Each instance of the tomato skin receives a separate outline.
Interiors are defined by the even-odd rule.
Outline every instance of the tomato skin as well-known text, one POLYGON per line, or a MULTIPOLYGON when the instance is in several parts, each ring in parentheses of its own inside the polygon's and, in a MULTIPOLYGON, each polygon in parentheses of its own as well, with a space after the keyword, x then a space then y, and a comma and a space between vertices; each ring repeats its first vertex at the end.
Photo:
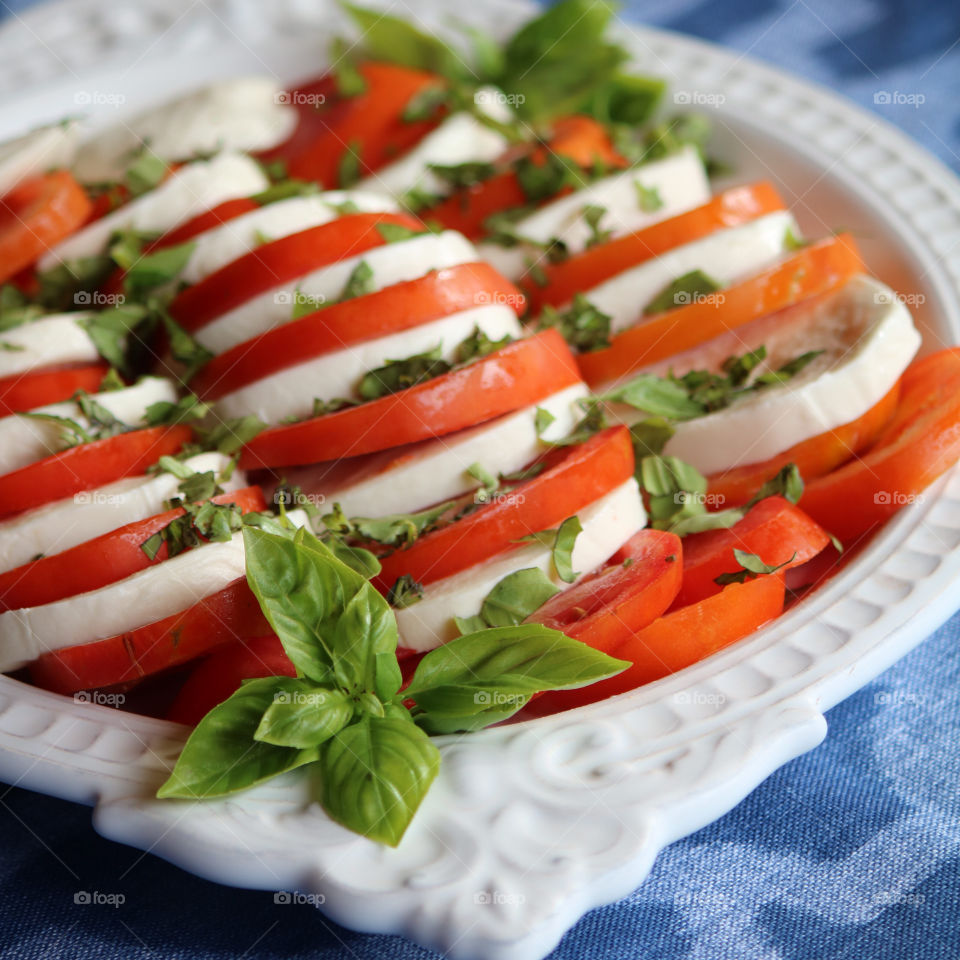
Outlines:
POLYGON ((706 298, 645 319, 638 318, 638 324, 612 336, 610 347, 579 355, 578 359, 584 379, 591 385, 604 384, 629 376, 643 367, 688 349, 763 316, 773 313, 813 296, 837 289, 856 273, 863 271, 863 264, 853 238, 846 234, 840 234, 803 248, 784 261, 722 291, 722 300, 706 298))
POLYGON ((428 583, 445 578, 498 555, 522 547, 516 541, 525 536, 554 527, 629 479, 633 475, 634 457, 628 429, 613 426, 575 447, 561 448, 540 474, 523 482, 512 491, 513 496, 488 503, 457 521, 421 535, 413 544, 381 558, 382 572, 371 581, 385 594, 400 575, 408 574, 419 583, 428 583))
POLYGON ((532 312, 537 313, 548 305, 559 307, 569 302, 577 292, 587 291, 616 275, 681 245, 692 242, 719 230, 743 224, 771 212, 784 209, 784 202, 771 183, 763 181, 723 191, 701 206, 643 229, 592 247, 558 264, 544 263, 541 268, 546 281, 543 286, 526 280, 523 285, 530 300, 532 312))
POLYGON ((68 400, 79 390, 95 393, 108 369, 106 364, 99 364, 40 370, 0 378, 0 417, 26 411, 49 404, 68 400))
POLYGON ((145 252, 151 252, 160 249, 178 245, 190 241, 200 234, 218 227, 231 220, 260 208, 260 204, 250 198, 242 197, 228 200, 198 214, 181 224, 168 231, 144 247, 145 252))
POLYGON ((783 498, 775 496, 763 499, 751 508, 743 519, 729 529, 708 531, 687 536, 684 541, 684 560, 683 583, 673 605, 677 608, 695 603, 722 591, 713 579, 721 574, 737 572, 741 568, 733 553, 735 548, 759 556, 762 561, 770 566, 787 565, 786 569, 801 565, 821 552, 830 542, 829 534, 801 509, 783 498))
POLYGON ((263 245, 222 267, 198 283, 183 290, 170 304, 170 314, 186 329, 194 331, 250 299, 279 285, 302 277, 314 270, 349 256, 353 256, 387 243, 376 228, 378 224, 390 223, 420 231, 423 224, 406 214, 361 213, 346 216, 263 245))
POLYGON ((541 714, 585 705, 634 689, 692 665, 752 633, 782 613, 785 595, 783 578, 779 574, 760 577, 742 584, 732 584, 697 603, 674 610, 656 620, 611 652, 614 657, 632 662, 632 666, 616 676, 579 689, 544 693, 536 702, 536 712, 541 714))
POLYGON ((877 404, 856 420, 801 442, 767 461, 736 467, 708 478, 708 493, 725 506, 736 506, 749 501, 765 482, 771 479, 786 465, 793 462, 807 483, 830 472, 871 447, 893 418, 899 401, 900 385, 899 380, 877 404))
POLYGON ((856 459, 835 471, 808 484, 800 502, 803 509, 838 537, 845 546, 851 546, 861 537, 890 518, 903 506, 921 496, 926 488, 960 459, 960 348, 951 348, 927 356, 913 363, 902 376, 899 406, 893 419, 873 447, 856 459))
POLYGON ((31 678, 39 687, 65 694, 134 681, 190 660, 215 648, 241 638, 263 635, 270 629, 246 580, 241 578, 183 611, 166 618, 117 636, 44 654, 29 666, 31 678))
POLYGON ((0 519, 19 512, 142 473, 162 456, 174 454, 191 439, 192 430, 184 424, 170 427, 155 427, 142 429, 73 447, 45 458, 15 471, 0 476, 0 519))
POLYGON ((205 399, 216 399, 288 367, 297 365, 315 357, 420 325, 474 307, 479 303, 505 303, 522 313, 523 294, 486 262, 474 262, 433 271, 420 278, 391 285, 379 291, 334 304, 243 342, 215 357, 191 382, 191 388, 205 399))
POLYGON ((92 206, 86 193, 68 171, 56 171, 23 181, 0 199, 0 282, 4 282, 35 262, 44 252, 80 228, 90 214, 92 206))
POLYGON ((606 565, 550 599, 525 621, 543 624, 604 652, 614 650, 666 612, 679 590, 682 579, 682 541, 675 534, 649 529, 637 533, 612 556, 606 565))
POLYGON ((553 328, 531 337, 514 342, 470 364, 417 386, 353 407, 294 424, 268 429, 254 438, 242 449, 240 465, 243 469, 291 466, 360 455, 445 435, 535 403, 579 380, 575 359, 560 334, 553 328))
MULTIPOLYGON (((185 512, 182 508, 175 508, 142 520, 130 523, 64 551, 47 556, 0 574, 0 611, 41 605, 100 588, 168 559, 167 547, 165 543, 152 560, 139 548, 145 540, 185 512)), ((225 493, 211 499, 218 504, 235 503, 244 513, 263 510, 267 507, 260 487, 248 487, 232 493, 225 493)))

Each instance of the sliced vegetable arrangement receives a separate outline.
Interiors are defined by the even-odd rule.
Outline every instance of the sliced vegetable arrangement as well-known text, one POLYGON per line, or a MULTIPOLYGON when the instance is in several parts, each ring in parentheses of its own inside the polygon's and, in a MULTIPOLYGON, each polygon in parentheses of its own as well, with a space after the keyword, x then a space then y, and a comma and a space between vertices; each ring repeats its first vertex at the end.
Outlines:
POLYGON ((851 234, 806 239, 772 183, 753 182, 711 194, 703 118, 658 114, 662 82, 629 72, 625 51, 605 38, 609 6, 562 0, 501 45, 471 30, 468 52, 388 15, 342 4, 362 38, 334 42, 330 71, 285 91, 264 77, 222 82, 140 115, 78 146, 76 121, 37 130, 5 146, 0 221, 0 667, 55 692, 152 690, 153 711, 195 727, 158 797, 189 801, 226 795, 300 767, 334 821, 388 845, 400 842, 441 764, 433 734, 465 733, 508 720, 597 702, 687 667, 758 630, 836 568, 838 551, 853 548, 960 459, 960 354, 952 349, 915 359, 921 339, 902 297, 868 274, 851 234))

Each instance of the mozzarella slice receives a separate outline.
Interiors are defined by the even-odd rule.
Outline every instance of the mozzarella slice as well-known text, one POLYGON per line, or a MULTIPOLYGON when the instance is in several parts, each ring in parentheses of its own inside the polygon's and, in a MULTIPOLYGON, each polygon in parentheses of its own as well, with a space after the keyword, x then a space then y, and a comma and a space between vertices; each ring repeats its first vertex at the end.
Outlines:
POLYGON ((194 162, 180 169, 155 188, 88 225, 49 251, 39 262, 39 270, 47 270, 64 261, 103 254, 106 250, 111 237, 116 233, 131 229, 148 233, 162 233, 190 218, 227 200, 251 195, 265 190, 269 184, 262 170, 256 162, 246 156, 225 153, 208 160, 194 162))
POLYGON ((315 399, 330 400, 339 397, 356 397, 360 380, 369 371, 385 364, 392 359, 403 359, 441 345, 441 356, 453 362, 458 346, 478 328, 495 341, 509 335, 519 339, 522 329, 511 307, 496 304, 476 307, 391 335, 357 344, 282 370, 225 396, 215 403, 216 412, 226 419, 252 414, 269 424, 275 424, 288 417, 310 417, 315 399))
POLYGON ((268 204, 198 235, 194 240, 194 249, 179 278, 187 283, 194 284, 266 242, 279 239, 326 223, 340 217, 337 205, 351 203, 356 207, 356 212, 395 212, 400 209, 394 201, 380 194, 357 191, 331 191, 308 196, 294 197, 268 204))
POLYGON ((379 290, 396 283, 416 279, 433 270, 480 260, 474 245, 456 231, 445 231, 439 234, 424 234, 404 241, 386 244, 318 269, 295 281, 278 286, 247 301, 196 331, 193 335, 203 346, 215 353, 220 353, 267 330, 290 321, 297 292, 320 305, 334 302, 339 298, 352 271, 361 261, 365 261, 373 271, 372 290, 379 290))
MULTIPOLYGON (((57 423, 18 414, 0 418, 0 474, 17 470, 64 448, 61 426, 57 423)), ((132 387, 93 395, 94 399, 120 421, 132 426, 141 423, 147 407, 159 401, 175 402, 177 398, 176 389, 172 381, 148 376, 132 387)), ((29 412, 33 414, 49 414, 74 420, 85 428, 90 424, 81 416, 79 406, 73 402, 66 402, 41 407, 29 412)))
POLYGON ((545 442, 558 440, 569 434, 583 414, 576 402, 587 395, 585 384, 577 383, 544 399, 539 403, 489 422, 445 437, 375 454, 287 471, 287 479, 316 501, 330 505, 338 502, 348 516, 376 516, 417 511, 427 505, 459 497, 477 487, 477 480, 466 471, 477 462, 493 475, 516 473, 545 451, 545 442), (538 437, 535 422, 538 407, 555 418, 538 437))
MULTIPOLYGON (((0 613, 0 672, 16 669, 46 653, 120 635, 171 616, 222 590, 246 574, 242 530, 228 541, 208 543, 138 572, 108 586, 44 605, 0 613)), ((296 526, 307 525, 304 511, 292 511, 287 515, 296 526)))
MULTIPOLYGON (((400 636, 400 645, 421 652, 435 648, 458 635, 452 618, 477 615, 485 598, 501 579, 515 571, 527 568, 539 568, 561 589, 567 586, 559 578, 553 568, 551 547, 535 543, 513 551, 426 586, 423 599, 407 608, 395 610, 400 636)), ((573 569, 582 574, 596 569, 646 523, 646 516, 637 482, 632 478, 578 513, 583 529, 576 539, 572 555, 573 569)))
POLYGON ((507 248, 491 243, 479 244, 481 255, 509 278, 515 279, 525 272, 528 260, 537 261, 543 257, 541 246, 556 238, 565 243, 571 255, 583 251, 589 243, 591 231, 583 216, 584 207, 595 204, 606 210, 597 227, 616 236, 638 230, 703 204, 710 198, 710 188, 700 155, 694 148, 689 147, 664 159, 645 164, 597 181, 580 190, 549 203, 515 224, 517 234, 534 242, 507 248), (661 203, 655 210, 641 208, 638 183, 648 190, 656 190, 661 203))
POLYGON ((0 196, 7 193, 23 180, 50 170, 64 167, 70 164, 76 151, 78 135, 78 124, 71 119, 60 123, 40 127, 0 144, 0 196))
MULTIPOLYGON (((39 554, 50 555, 63 551, 125 525, 163 512, 165 502, 177 495, 180 480, 169 472, 156 475, 129 478, 31 510, 0 523, 0 574, 28 562, 39 554)), ((198 473, 212 471, 219 475, 230 465, 230 458, 212 451, 185 460, 185 465, 198 473)), ((228 479, 219 482, 225 492, 232 492, 248 485, 243 471, 234 470, 228 479)))
MULTIPOLYGON (((458 112, 447 118, 401 158, 362 181, 359 185, 361 189, 375 190, 399 197, 411 189, 420 188, 433 195, 445 196, 451 192, 450 182, 439 177, 430 169, 432 164, 454 166, 469 162, 490 162, 500 156, 509 145, 507 138, 468 112, 458 112)), ((484 88, 476 93, 478 103, 484 106, 485 112, 496 120, 508 123, 513 114, 501 93, 491 88, 484 88)))
POLYGON ((794 219, 788 211, 778 211, 743 225, 718 231, 700 240, 680 246, 621 273, 584 293, 588 301, 611 318, 611 331, 618 332, 637 323, 642 317, 644 307, 678 277, 698 269, 725 287, 741 277, 752 275, 774 264, 784 255, 787 230, 797 231, 794 219))
POLYGON ((170 161, 184 161, 222 151, 251 151, 266 150, 282 142, 292 133, 297 121, 296 110, 288 104, 288 97, 274 78, 249 75, 220 81, 143 112, 97 134, 81 146, 73 167, 79 180, 90 183, 109 182, 122 178, 132 156, 146 143, 155 154, 170 161))
POLYGON ((80 325, 77 321, 90 317, 90 313, 75 312, 47 316, 3 332, 0 336, 0 378, 25 373, 45 367, 63 364, 93 363, 99 360, 99 353, 86 331, 80 325))
MULTIPOLYGON (((887 286, 872 278, 860 275, 851 280, 841 292, 808 308, 803 323, 791 323, 789 328, 765 342, 769 354, 756 373, 776 368, 809 350, 825 351, 784 385, 766 388, 714 413, 675 425, 676 432, 663 451, 687 461, 707 476, 743 464, 765 461, 798 443, 859 418, 884 397, 912 360, 922 340, 906 307, 887 286)), ((637 412, 619 405, 612 408, 618 419, 629 423, 643 417, 637 412)))

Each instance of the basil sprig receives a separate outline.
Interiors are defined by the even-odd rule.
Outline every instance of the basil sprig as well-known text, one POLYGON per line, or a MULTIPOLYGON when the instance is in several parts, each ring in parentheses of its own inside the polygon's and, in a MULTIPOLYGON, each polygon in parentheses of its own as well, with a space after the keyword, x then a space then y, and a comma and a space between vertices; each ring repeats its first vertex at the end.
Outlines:
POLYGON ((454 640, 423 657, 408 688, 401 691, 401 674, 396 655, 398 635, 395 617, 388 604, 364 576, 338 559, 333 551, 306 530, 271 532, 261 527, 243 527, 248 582, 298 675, 250 680, 202 719, 187 741, 168 780, 157 791, 160 798, 199 799, 228 795, 309 763, 318 800, 331 818, 360 834, 392 846, 398 845, 440 768, 440 752, 427 734, 476 730, 514 715, 536 691, 580 687, 619 673, 628 666, 542 625, 524 625, 482 630, 454 640), (410 712, 402 704, 413 701, 410 712))

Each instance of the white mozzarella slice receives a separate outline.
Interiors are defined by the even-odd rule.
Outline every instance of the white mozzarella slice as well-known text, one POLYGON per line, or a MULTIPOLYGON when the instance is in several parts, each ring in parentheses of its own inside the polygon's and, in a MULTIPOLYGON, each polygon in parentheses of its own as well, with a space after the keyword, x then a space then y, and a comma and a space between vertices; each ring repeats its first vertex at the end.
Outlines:
MULTIPOLYGON (((401 196, 410 189, 419 188, 432 195, 444 196, 451 192, 449 181, 437 176, 431 169, 432 164, 454 166, 469 162, 492 162, 510 145, 506 137, 467 112, 458 112, 447 118, 398 160, 371 175, 359 184, 359 188, 383 192, 395 196, 401 196)), ((502 108, 494 118, 504 122, 511 118, 512 112, 501 100, 494 98, 491 103, 502 108)), ((493 97, 498 92, 490 90, 482 90, 477 93, 478 99, 483 93, 493 97)))
POLYGON ((90 313, 76 312, 47 316, 4 332, 0 336, 0 378, 25 373, 54 365, 92 363, 99 360, 99 353, 86 331, 81 327, 78 321, 90 317, 90 313))
POLYGON ((0 144, 0 197, 11 190, 20 182, 32 176, 69 165, 76 151, 78 136, 78 124, 71 119, 63 122, 37 128, 0 144))
POLYGON ((108 182, 122 178, 132 156, 146 143, 152 152, 169 161, 183 161, 222 151, 255 151, 268 149, 281 143, 292 133, 297 121, 297 115, 282 88, 274 79, 264 76, 247 76, 222 80, 157 107, 149 109, 97 134, 80 147, 73 169, 80 180, 90 183, 108 182))
POLYGON ((226 419, 252 414, 269 424, 275 424, 289 417, 307 417, 311 415, 315 398, 327 401, 340 397, 356 397, 359 382, 366 373, 394 359, 403 359, 439 346, 444 360, 453 361, 458 346, 478 328, 495 341, 509 335, 519 339, 522 330, 513 310, 509 306, 493 304, 476 307, 394 334, 354 345, 287 368, 224 396, 215 403, 215 410, 226 419))
MULTIPOLYGON (((539 568, 561 589, 567 586, 559 579, 553 567, 551 548, 540 543, 518 549, 426 586, 423 598, 415 604, 395 611, 400 635, 400 645, 420 652, 432 649, 455 637, 457 633, 453 618, 477 615, 485 598, 501 579, 514 571, 527 568, 539 568)), ((646 516, 637 482, 632 478, 578 513, 583 529, 576 539, 572 555, 572 568, 580 574, 591 572, 606 562, 613 553, 646 524, 646 516)))
POLYGON ((288 480, 314 499, 329 506, 339 502, 347 516, 371 516, 415 512, 429 505, 458 497, 476 488, 477 480, 466 471, 477 462, 493 475, 509 475, 524 468, 544 452, 546 442, 559 440, 568 434, 583 414, 577 403, 587 395, 586 385, 577 383, 544 399, 540 403, 437 440, 430 440, 377 454, 286 471, 288 480), (550 412, 554 419, 538 437, 535 424, 537 408, 550 412))
POLYGON ((439 234, 428 233, 404 241, 386 244, 318 269, 295 281, 278 286, 245 302, 197 330, 194 335, 199 343, 216 354, 224 351, 265 331, 291 321, 297 293, 320 305, 334 302, 340 297, 352 271, 363 260, 372 269, 372 290, 379 290, 396 283, 416 279, 433 270, 479 260, 476 249, 466 238, 454 231, 445 231, 439 234))
MULTIPOLYGON (((0 523, 0 573, 25 564, 40 554, 50 555, 64 551, 117 528, 163 512, 165 502, 177 495, 179 479, 168 472, 156 475, 129 478, 31 510, 0 523)), ((219 475, 230 465, 230 458, 212 451, 185 460, 185 465, 198 473, 213 471, 219 475)), ((243 471, 234 470, 228 479, 219 481, 224 492, 232 492, 248 485, 243 471)))
MULTIPOLYGON (((18 414, 0 418, 0 474, 11 472, 58 451, 63 448, 62 427, 57 423, 18 414)), ((148 376, 132 387, 93 395, 94 399, 120 421, 133 426, 141 423, 147 407, 159 401, 175 402, 177 398, 176 389, 172 381, 148 376)), ((90 424, 83 418, 76 403, 66 402, 41 407, 29 412, 35 414, 49 414, 74 420, 85 428, 90 424)))
POLYGON ((742 225, 722 230, 694 242, 680 246, 625 271, 584 293, 591 304, 610 317, 612 332, 618 332, 637 323, 642 317, 645 306, 675 279, 694 270, 700 270, 723 286, 767 268, 781 259, 784 255, 787 230, 797 231, 793 216, 788 211, 777 211, 742 225))
POLYGON ((227 200, 251 195, 265 190, 269 184, 263 171, 255 161, 243 155, 224 153, 209 160, 197 161, 178 170, 155 188, 85 227, 49 251, 39 262, 40 270, 47 270, 64 261, 103 254, 113 234, 131 229, 148 233, 162 233, 191 218, 227 200))
POLYGON ((710 199, 710 188, 702 160, 695 148, 689 147, 664 159, 648 163, 605 178, 547 204, 514 225, 517 234, 534 242, 507 248, 491 243, 479 244, 481 255, 509 278, 517 278, 525 272, 528 260, 538 261, 543 255, 541 246, 556 238, 563 242, 571 254, 582 252, 588 244, 592 233, 583 215, 584 208, 589 205, 601 206, 605 211, 597 227, 616 236, 639 230, 703 204, 710 199), (661 202, 655 209, 642 209, 638 183, 648 190, 655 190, 661 202))
MULTIPOLYGON (((766 388, 714 413, 675 425, 676 432, 663 451, 686 461, 707 475, 741 465, 765 461, 798 443, 858 419, 883 398, 913 359, 921 342, 907 306, 886 286, 873 278, 860 275, 851 280, 842 291, 807 308, 803 323, 795 322, 765 342, 769 354, 756 373, 774 369, 808 351, 820 350, 824 352, 784 385, 766 388)), ((618 404, 613 410, 617 418, 630 423, 641 415, 618 404)))
POLYGON ((194 249, 180 277, 185 283, 194 284, 256 248, 262 243, 282 238, 324 224, 341 216, 336 206, 350 202, 356 207, 356 212, 395 212, 400 208, 393 200, 380 194, 357 191, 330 191, 308 196, 294 197, 269 204, 228 221, 222 225, 198 235, 194 240, 194 249))
MULTIPOLYGON (((45 653, 113 637, 142 627, 178 613, 225 588, 245 575, 243 533, 238 531, 229 541, 209 543, 147 568, 108 586, 44 605, 0 613, 0 670, 6 671, 19 668, 45 653)), ((287 515, 298 527, 307 524, 303 511, 292 511, 287 515)))

